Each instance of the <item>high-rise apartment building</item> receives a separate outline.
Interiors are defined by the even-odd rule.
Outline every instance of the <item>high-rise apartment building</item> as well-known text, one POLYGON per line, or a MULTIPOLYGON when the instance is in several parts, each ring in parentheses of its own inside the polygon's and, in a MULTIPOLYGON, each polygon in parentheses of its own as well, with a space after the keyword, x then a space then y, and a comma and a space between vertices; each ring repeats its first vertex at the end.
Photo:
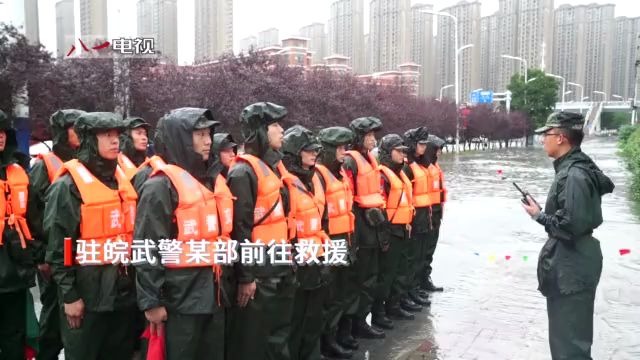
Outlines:
POLYGON ((194 61, 199 62, 209 60, 213 60, 225 53, 233 52, 233 0, 195 0, 195 46, 194 61))
POLYGON ((434 15, 422 12, 425 10, 433 10, 433 6, 425 4, 416 4, 411 7, 410 57, 411 61, 420 65, 420 73, 418 93, 421 96, 436 96, 434 89, 436 71, 434 69, 434 51, 435 49, 433 39, 433 21, 434 15))
POLYGON ((372 72, 388 71, 394 69, 399 65, 410 59, 410 34, 412 30, 410 0, 371 0, 370 5, 370 22, 369 41, 372 53, 372 72))
POLYGON ((107 0, 80 0, 80 21, 81 39, 87 46, 91 46, 109 39, 108 34, 107 7, 107 0))
POLYGON ((279 30, 275 28, 269 28, 258 33, 257 44, 257 48, 263 48, 273 46, 280 46, 279 34, 279 30))
MULTIPOLYGON (((459 47, 474 43, 474 47, 466 49, 459 55, 459 77, 460 85, 459 94, 461 103, 469 101, 471 91, 480 88, 480 57, 481 29, 480 2, 476 1, 472 2, 462 1, 455 5, 444 9, 441 12, 448 12, 456 17, 458 25, 459 47)), ((451 18, 442 16, 438 17, 437 44, 438 61, 437 65, 440 83, 438 88, 454 83, 455 75, 455 61, 456 51, 454 39, 455 30, 454 23, 451 18)))
POLYGON ((56 3, 56 54, 58 58, 63 58, 71 48, 75 41, 75 32, 74 9, 74 0, 63 0, 56 3))
MULTIPOLYGON (((553 63, 553 73, 564 77, 566 81, 581 84, 584 88, 584 94, 594 100, 605 100, 602 94, 594 94, 593 91, 606 92, 609 96, 611 87, 612 62, 615 30, 614 5, 610 4, 603 5, 595 4, 577 6, 561 5, 555 12, 553 63)), ((575 93, 564 100, 575 99, 580 96, 575 93)))
POLYGON ((354 73, 359 74, 364 73, 366 68, 365 61, 364 36, 364 0, 336 0, 331 4, 329 24, 329 54, 334 55, 341 55, 349 57, 349 64, 353 69, 354 73))
POLYGON ((154 51, 161 54, 174 62, 177 62, 178 56, 177 23, 177 0, 138 0, 137 7, 137 13, 138 19, 137 24, 138 36, 144 38, 154 38, 154 51))
POLYGON ((636 42, 640 33, 640 17, 629 18, 627 17, 619 17, 615 19, 616 25, 613 48, 611 88, 611 93, 621 96, 626 100, 634 97, 635 91, 635 86, 636 70, 635 63, 638 56, 638 48, 636 42))

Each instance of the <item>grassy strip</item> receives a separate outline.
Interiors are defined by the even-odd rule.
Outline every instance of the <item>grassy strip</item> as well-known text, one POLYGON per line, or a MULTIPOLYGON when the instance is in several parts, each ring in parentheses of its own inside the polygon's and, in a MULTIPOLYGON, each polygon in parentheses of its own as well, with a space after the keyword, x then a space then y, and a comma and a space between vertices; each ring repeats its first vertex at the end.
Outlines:
POLYGON ((628 125, 620 128, 619 133, 619 146, 623 157, 627 163, 628 167, 632 174, 631 194, 634 200, 640 201, 640 126, 632 126, 628 125))

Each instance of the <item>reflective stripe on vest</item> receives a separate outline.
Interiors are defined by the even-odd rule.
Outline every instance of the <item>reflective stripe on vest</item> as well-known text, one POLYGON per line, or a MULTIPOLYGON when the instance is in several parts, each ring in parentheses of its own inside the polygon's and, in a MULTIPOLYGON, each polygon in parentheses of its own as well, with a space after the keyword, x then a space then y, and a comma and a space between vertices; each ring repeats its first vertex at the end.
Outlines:
POLYGON ((429 169, 415 162, 412 162, 409 166, 413 174, 413 179, 412 183, 413 191, 413 202, 414 206, 418 208, 427 207, 431 205, 431 200, 429 194, 429 185, 428 183, 429 169))
POLYGON ((356 178, 354 202, 358 204, 362 208, 378 208, 384 206, 384 200, 380 192, 380 170, 376 159, 369 151, 368 155, 369 161, 358 151, 350 150, 345 153, 350 156, 355 160, 357 167, 357 178, 356 178))
POLYGON ((410 224, 413 219, 414 209, 412 203, 412 186, 410 181, 404 172, 400 171, 400 176, 396 175, 393 171, 382 164, 381 170, 387 178, 390 184, 390 190, 387 197, 386 210, 389 221, 393 224, 410 224))
MULTIPOLYGON (((315 194, 310 192, 298 178, 286 170, 281 161, 277 166, 281 173, 283 180, 288 187, 291 206, 289 224, 295 224, 295 236, 298 242, 305 242, 316 246, 315 256, 318 257, 324 254, 323 244, 327 237, 322 228, 322 221, 320 209, 315 198, 315 194)), ((318 184, 320 187, 319 191, 323 194, 321 184, 318 184)))
POLYGON ((8 225, 11 229, 15 229, 20 238, 22 248, 26 248, 26 240, 33 240, 25 218, 27 209, 29 178, 25 170, 17 164, 11 164, 6 166, 6 174, 7 180, 0 180, 0 188, 3 189, 3 194, 0 198, 0 208, 4 213, 4 218, 0 225, 0 245, 3 245, 3 234, 5 226, 8 225))
POLYGON ((214 194, 217 205, 218 214, 220 225, 220 238, 226 240, 230 240, 233 227, 233 200, 235 199, 226 183, 226 179, 221 175, 219 174, 216 179, 214 187, 214 194))
POLYGON ((118 164, 124 172, 128 180, 130 180, 134 177, 138 170, 138 169, 135 165, 127 156, 122 153, 119 153, 118 156, 117 161, 118 159, 118 164))
POLYGON ((428 174, 429 172, 428 181, 428 188, 430 200, 433 205, 440 204, 442 199, 441 179, 440 177, 441 173, 439 169, 435 165, 431 164, 428 168, 428 174))
POLYGON ((51 184, 55 178, 56 173, 62 168, 63 163, 61 159, 56 155, 52 152, 47 152, 49 153, 39 154, 38 157, 40 159, 44 162, 50 182, 51 184))
MULTIPOLYGON (((267 244, 273 240, 280 242, 288 242, 289 240, 287 225, 280 190, 282 186, 282 181, 270 167, 257 157, 249 154, 237 155, 236 164, 243 161, 247 163, 252 167, 257 179, 257 190, 256 203, 254 209, 254 223, 261 221, 259 225, 254 225, 252 230, 251 241, 255 243, 260 243, 267 244), (273 207, 273 209, 267 216, 267 214, 273 207)), ((243 241, 246 239, 234 239, 238 241, 243 241)))
POLYGON ((317 164, 315 167, 317 171, 324 180, 325 186, 324 191, 325 195, 328 219, 328 229, 329 235, 335 235, 348 233, 352 233, 354 229, 355 216, 352 212, 353 198, 347 177, 343 169, 340 170, 342 174, 342 181, 337 179, 325 166, 317 164))
POLYGON ((98 244, 96 262, 87 265, 99 265, 112 264, 105 251, 105 244, 109 242, 128 242, 129 258, 131 253, 131 248, 136 212, 137 195, 133 187, 120 167, 116 167, 115 177, 118 184, 118 189, 114 190, 110 188, 93 175, 85 166, 76 159, 65 163, 57 176, 61 176, 68 172, 71 176, 80 193, 82 202, 81 207, 80 239, 87 241, 94 240, 98 244))
POLYGON ((181 243, 179 257, 174 255, 170 261, 164 261, 163 265, 168 268, 209 267, 214 265, 213 258, 215 243, 218 239, 219 231, 218 209, 214 193, 208 189, 184 169, 174 165, 166 165, 152 172, 152 176, 161 173, 165 174, 170 180, 178 195, 178 204, 174 214, 178 229, 176 240, 181 243))

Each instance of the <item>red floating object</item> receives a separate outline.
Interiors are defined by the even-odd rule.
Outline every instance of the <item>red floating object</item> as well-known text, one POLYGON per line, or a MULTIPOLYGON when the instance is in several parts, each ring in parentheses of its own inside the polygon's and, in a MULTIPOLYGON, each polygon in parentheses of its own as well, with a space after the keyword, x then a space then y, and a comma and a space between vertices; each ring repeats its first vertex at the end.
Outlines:
POLYGON ((621 256, 625 255, 630 253, 630 249, 620 249, 619 252, 621 256))
POLYGON ((506 255, 505 258, 507 261, 510 260, 511 256, 510 255, 506 255))
POLYGON ((503 172, 500 168, 499 170, 498 168, 497 173, 501 175, 503 172))

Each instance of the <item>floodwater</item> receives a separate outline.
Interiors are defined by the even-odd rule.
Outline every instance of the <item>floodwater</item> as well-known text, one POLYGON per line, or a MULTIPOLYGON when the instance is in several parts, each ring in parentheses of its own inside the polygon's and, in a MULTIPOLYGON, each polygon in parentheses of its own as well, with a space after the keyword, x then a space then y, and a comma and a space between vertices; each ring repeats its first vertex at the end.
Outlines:
MULTIPOLYGON (((520 196, 510 182, 515 181, 543 204, 554 174, 551 160, 537 147, 446 155, 441 164, 444 170, 449 191, 439 245, 435 255, 433 279, 437 284, 445 286, 445 292, 432 295, 432 307, 417 314, 415 321, 395 321, 395 328, 382 340, 361 340, 361 349, 353 359, 389 360, 393 359, 430 360, 434 359, 525 360, 549 359, 545 299, 537 292, 536 265, 538 252, 546 239, 544 229, 529 218, 520 205, 520 196)), ((604 267, 596 298, 594 340, 592 355, 594 359, 640 359, 640 341, 637 334, 640 329, 640 206, 630 203, 628 196, 629 173, 618 155, 615 138, 596 138, 586 140, 583 148, 616 184, 614 192, 603 198, 604 223, 593 233, 601 242, 604 261, 604 267), (619 249, 631 249, 631 254, 620 256, 619 249)))
MULTIPOLYGON (((440 242, 435 254, 433 278, 435 283, 445 287, 445 292, 432 295, 432 308, 423 310, 414 321, 395 321, 396 329, 387 332, 385 340, 362 340, 358 359, 551 359, 548 346, 546 302, 537 290, 536 266, 538 253, 546 239, 544 228, 531 220, 520 204, 520 196, 510 182, 515 181, 543 205, 554 174, 552 163, 540 147, 469 153, 444 157, 442 164, 450 193, 441 230, 440 242)), ((640 359, 640 265, 640 210, 628 200, 629 174, 621 158, 617 155, 616 138, 593 138, 585 141, 583 149, 616 184, 614 192, 602 198, 604 223, 593 234, 600 240, 604 259, 603 271, 596 298, 592 358, 597 359, 640 359), (621 256, 619 249, 629 249, 631 253, 621 256)))

